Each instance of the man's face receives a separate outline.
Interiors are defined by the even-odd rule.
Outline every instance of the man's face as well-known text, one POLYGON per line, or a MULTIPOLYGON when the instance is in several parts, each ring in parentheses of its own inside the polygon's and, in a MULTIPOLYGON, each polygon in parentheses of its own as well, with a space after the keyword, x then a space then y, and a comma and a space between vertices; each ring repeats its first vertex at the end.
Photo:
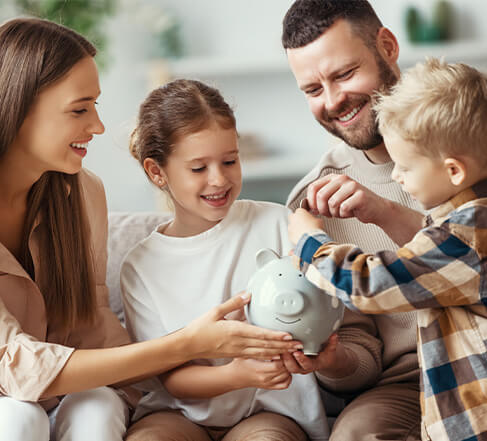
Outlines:
POLYGON ((288 60, 299 87, 305 94, 311 111, 319 123, 329 132, 342 139, 348 144, 358 149, 367 150, 382 144, 383 140, 378 130, 374 112, 371 105, 372 97, 375 91, 388 89, 398 80, 395 73, 378 52, 370 49, 345 20, 340 20, 335 23, 317 39, 304 47, 287 50, 288 60))

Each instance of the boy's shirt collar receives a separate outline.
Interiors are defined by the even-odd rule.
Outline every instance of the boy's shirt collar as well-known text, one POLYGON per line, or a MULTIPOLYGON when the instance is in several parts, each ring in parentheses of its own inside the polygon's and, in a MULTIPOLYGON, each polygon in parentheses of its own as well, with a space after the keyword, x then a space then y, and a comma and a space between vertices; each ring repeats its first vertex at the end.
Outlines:
POLYGON ((429 215, 425 217, 423 224, 424 227, 431 225, 435 221, 444 217, 466 203, 476 199, 487 197, 487 179, 478 182, 472 186, 462 191, 454 196, 446 202, 433 209, 429 215))

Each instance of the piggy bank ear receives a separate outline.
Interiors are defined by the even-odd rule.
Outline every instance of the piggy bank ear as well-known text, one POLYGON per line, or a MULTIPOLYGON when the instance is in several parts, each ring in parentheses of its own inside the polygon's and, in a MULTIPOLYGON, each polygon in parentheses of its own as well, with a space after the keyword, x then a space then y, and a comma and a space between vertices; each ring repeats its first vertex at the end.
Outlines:
POLYGON ((270 249, 266 248, 267 249, 262 249, 258 251, 256 255, 256 259, 257 267, 260 268, 262 267, 270 261, 272 260, 279 259, 280 257, 277 253, 270 249))

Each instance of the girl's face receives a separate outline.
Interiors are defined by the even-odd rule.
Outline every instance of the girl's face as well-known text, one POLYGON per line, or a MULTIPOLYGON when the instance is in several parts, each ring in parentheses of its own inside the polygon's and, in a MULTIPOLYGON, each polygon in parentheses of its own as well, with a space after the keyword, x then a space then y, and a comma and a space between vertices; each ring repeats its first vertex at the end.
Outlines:
POLYGON ((211 228, 223 219, 240 193, 242 185, 241 169, 239 159, 237 133, 235 129, 223 129, 215 123, 207 129, 185 136, 176 144, 173 152, 169 157, 166 165, 162 169, 162 175, 175 207, 175 218, 171 228, 171 235, 190 236, 198 234, 211 228))
POLYGON ((87 56, 74 65, 66 75, 53 84, 42 90, 34 101, 13 143, 10 150, 17 163, 23 164, 24 168, 39 176, 47 171, 56 171, 71 174, 77 173, 82 168, 82 159, 86 155, 88 144, 95 134, 100 134, 104 132, 104 128, 95 108, 96 100, 100 93, 97 68, 92 57, 87 56))

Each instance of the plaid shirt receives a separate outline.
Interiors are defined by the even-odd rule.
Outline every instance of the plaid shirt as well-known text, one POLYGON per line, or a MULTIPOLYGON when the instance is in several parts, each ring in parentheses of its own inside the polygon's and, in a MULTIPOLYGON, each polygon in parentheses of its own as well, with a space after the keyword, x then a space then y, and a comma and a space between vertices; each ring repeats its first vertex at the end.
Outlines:
POLYGON ((435 209, 425 220, 425 225, 407 245, 395 251, 384 251, 373 254, 365 254, 354 245, 336 243, 322 231, 303 236, 294 251, 302 270, 308 279, 331 295, 336 296, 351 309, 374 314, 418 310, 418 355, 421 368, 421 395, 423 440, 456 441, 487 440, 487 212, 487 179, 469 188, 435 209))

